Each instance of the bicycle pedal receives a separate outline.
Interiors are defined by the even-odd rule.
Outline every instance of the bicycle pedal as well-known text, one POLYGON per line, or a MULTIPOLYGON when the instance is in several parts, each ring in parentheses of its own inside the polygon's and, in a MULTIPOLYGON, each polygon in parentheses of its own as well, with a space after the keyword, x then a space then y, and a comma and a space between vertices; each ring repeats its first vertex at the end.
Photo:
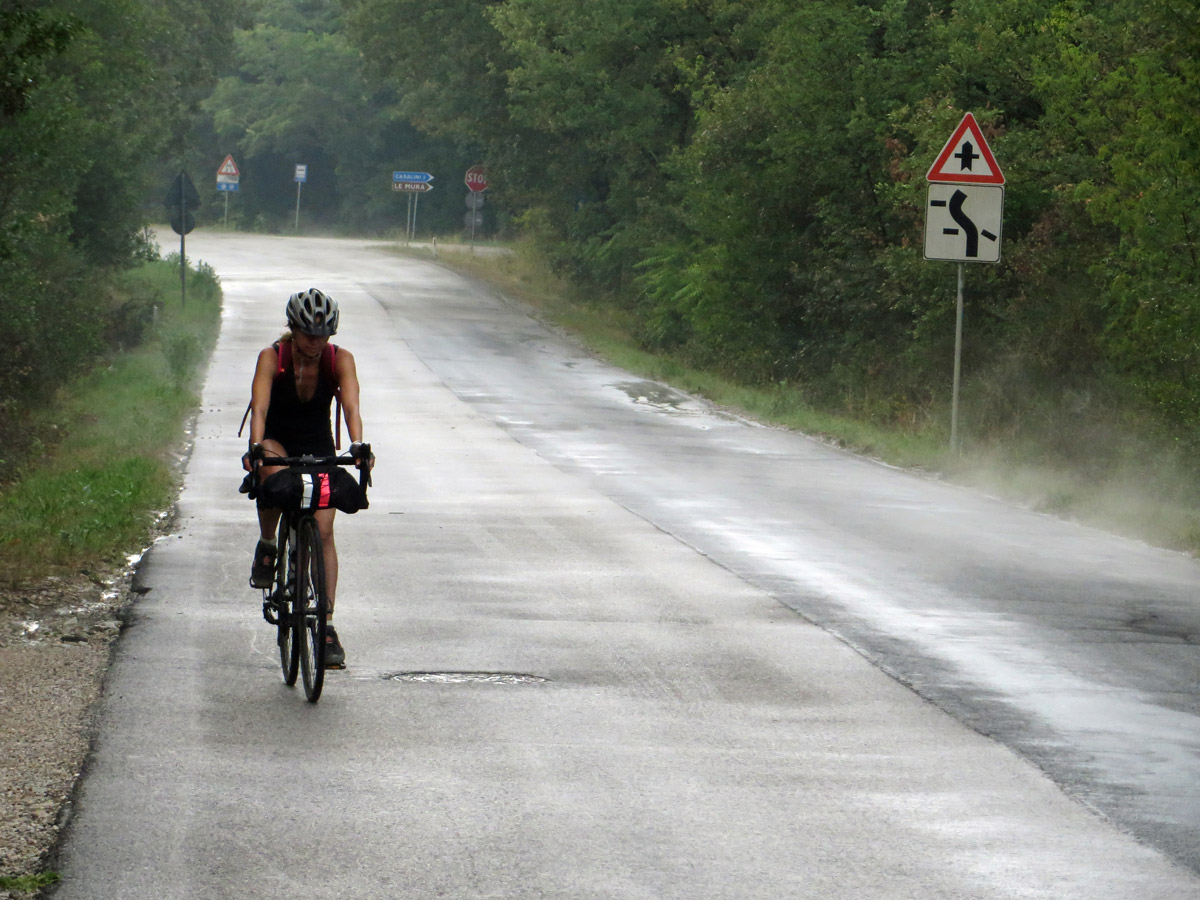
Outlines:
POLYGON ((288 602, 286 595, 281 598, 277 591, 269 595, 263 602, 263 615, 265 620, 272 625, 279 625, 281 616, 287 617, 289 611, 288 602))

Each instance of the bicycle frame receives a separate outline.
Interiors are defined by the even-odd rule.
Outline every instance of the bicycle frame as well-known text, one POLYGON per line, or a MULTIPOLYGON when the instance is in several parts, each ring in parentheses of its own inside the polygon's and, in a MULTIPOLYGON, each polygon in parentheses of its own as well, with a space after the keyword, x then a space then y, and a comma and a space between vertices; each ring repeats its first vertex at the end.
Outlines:
MULTIPOLYGON (((319 698, 324 682, 326 623, 328 609, 322 541, 313 508, 297 507, 281 510, 275 580, 269 594, 264 589, 264 619, 277 626, 280 657, 285 683, 292 687, 301 671, 307 699, 315 703, 319 698)), ((325 456, 265 457, 259 444, 251 447, 255 487, 261 483, 260 468, 296 468, 308 472, 328 471, 333 466, 359 465, 359 483, 364 490, 371 484, 370 465, 373 459, 369 445, 362 445, 358 455, 325 456)))

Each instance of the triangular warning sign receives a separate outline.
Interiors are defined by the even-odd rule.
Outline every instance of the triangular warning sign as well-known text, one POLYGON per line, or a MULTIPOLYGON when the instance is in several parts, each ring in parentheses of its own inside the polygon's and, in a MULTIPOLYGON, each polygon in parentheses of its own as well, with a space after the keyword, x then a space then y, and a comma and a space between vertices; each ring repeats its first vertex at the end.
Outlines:
POLYGON ((925 177, 931 182, 995 185, 1004 185, 1005 179, 973 115, 967 112, 925 177))
POLYGON ((217 172, 218 176, 239 176, 239 171, 231 155, 227 155, 224 161, 217 172))

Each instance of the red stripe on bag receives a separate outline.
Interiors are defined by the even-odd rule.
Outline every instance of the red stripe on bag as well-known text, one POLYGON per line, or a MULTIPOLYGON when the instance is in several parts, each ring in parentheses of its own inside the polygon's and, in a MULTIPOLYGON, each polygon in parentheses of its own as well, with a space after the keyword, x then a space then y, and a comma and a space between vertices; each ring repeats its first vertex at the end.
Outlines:
POLYGON ((330 477, 328 473, 321 473, 320 476, 321 483, 320 488, 320 500, 318 508, 324 509, 330 507, 331 486, 330 481, 330 477))

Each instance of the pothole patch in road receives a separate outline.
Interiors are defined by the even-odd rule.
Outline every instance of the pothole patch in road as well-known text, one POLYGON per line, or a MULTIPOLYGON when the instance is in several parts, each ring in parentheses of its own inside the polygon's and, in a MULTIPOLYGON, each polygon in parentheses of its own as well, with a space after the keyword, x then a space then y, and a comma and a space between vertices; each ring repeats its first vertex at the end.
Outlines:
POLYGON ((617 383, 612 385, 627 395, 634 403, 655 407, 672 413, 686 415, 698 415, 700 411, 693 408, 685 408, 685 405, 692 403, 691 398, 669 388, 651 381, 639 381, 617 383))
POLYGON ((502 672, 444 671, 415 671, 395 673, 385 676, 386 680, 410 683, 445 684, 488 684, 517 685, 549 683, 550 679, 535 675, 522 673, 502 672))

